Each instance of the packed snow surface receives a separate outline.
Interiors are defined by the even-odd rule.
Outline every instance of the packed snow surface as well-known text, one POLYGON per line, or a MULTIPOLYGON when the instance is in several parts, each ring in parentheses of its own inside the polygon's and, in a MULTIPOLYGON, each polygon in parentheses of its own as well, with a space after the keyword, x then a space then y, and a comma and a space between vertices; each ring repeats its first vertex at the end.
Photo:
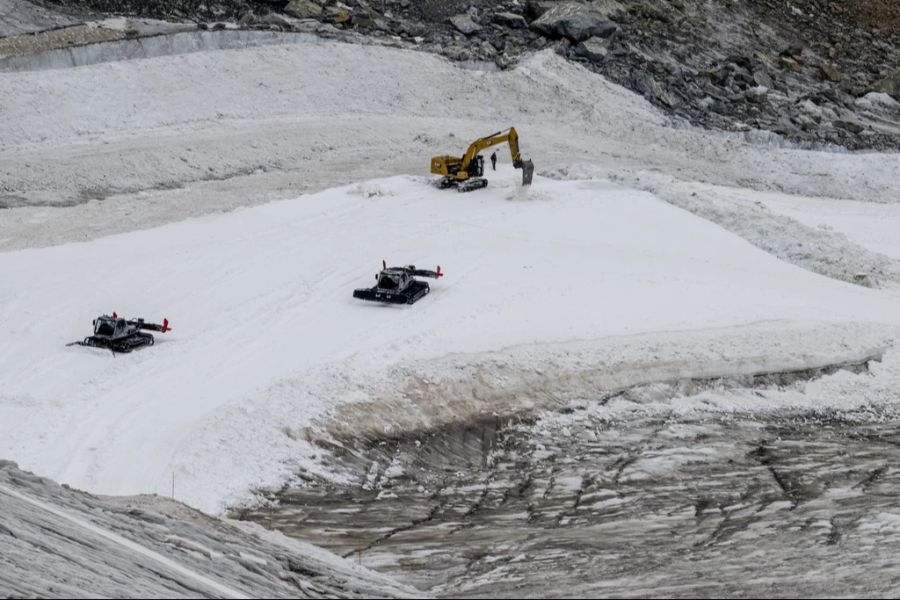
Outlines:
POLYGON ((811 227, 839 232, 862 246, 890 257, 900 259, 900 233, 897 228, 900 223, 900 204, 872 203, 848 200, 822 199, 803 198, 781 194, 760 194, 761 199, 771 210, 788 216, 811 227))
MULTIPOLYGON (((274 483, 309 449, 291 433, 353 395, 340 387, 341 379, 359 381, 397 364, 500 349, 644 333, 742 325, 764 320, 897 322, 896 300, 880 293, 826 279, 780 261, 726 231, 647 194, 602 181, 554 181, 541 178, 527 191, 517 185, 518 172, 506 167, 481 192, 466 194, 436 190, 422 177, 390 177, 270 204, 83 243, 0 254, 0 316, 5 324, 0 345, 0 369, 6 381, 0 393, 0 455, 14 457, 24 467, 80 487, 108 494, 167 493, 174 471, 177 497, 205 509, 217 509, 253 484, 274 483), (64 346, 90 333, 91 318, 113 310, 128 317, 169 318, 174 330, 151 348, 116 358, 106 351, 64 346), (393 264, 441 265, 447 276, 432 285, 432 293, 413 307, 369 304, 351 298, 353 288, 370 285, 383 257, 393 264)), ((850 349, 869 338, 844 332, 850 349)), ((744 348, 751 358, 763 350, 744 348)), ((831 359, 846 360, 839 348, 831 359)))

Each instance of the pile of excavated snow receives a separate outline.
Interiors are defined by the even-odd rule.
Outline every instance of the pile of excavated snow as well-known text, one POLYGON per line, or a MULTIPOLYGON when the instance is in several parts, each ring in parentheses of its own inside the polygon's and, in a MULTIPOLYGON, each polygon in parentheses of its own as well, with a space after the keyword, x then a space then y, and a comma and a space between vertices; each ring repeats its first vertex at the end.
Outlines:
POLYGON ((343 597, 421 597, 419 593, 312 546, 244 524, 232 524, 214 519, 172 501, 157 497, 101 498, 70 489, 20 470, 12 463, 0 461, 0 589, 6 597, 76 598, 98 597, 233 598, 290 598, 314 596, 343 597))
MULTIPOLYGON (((275 483, 311 463, 316 450, 307 434, 343 404, 379 398, 393 391, 384 376, 397 366, 434 360, 435 377, 458 368, 440 365, 445 355, 496 352, 515 345, 533 348, 526 358, 510 356, 516 367, 558 370, 561 378, 585 369, 620 371, 616 355, 630 347, 612 336, 651 334, 667 341, 673 332, 745 325, 761 321, 811 321, 815 324, 800 334, 783 323, 773 323, 757 336, 728 338, 724 346, 688 336, 664 353, 643 343, 627 354, 631 371, 649 373, 654 362, 722 366, 715 373, 807 367, 856 359, 885 344, 886 331, 900 322, 893 296, 820 277, 780 261, 722 229, 645 193, 601 181, 554 181, 538 177, 529 190, 518 187, 519 172, 503 166, 485 190, 467 195, 433 189, 425 178, 399 177, 371 181, 285 201, 88 242, 0 254, 0 314, 5 325, 0 332, 0 453, 57 480, 106 494, 167 493, 174 472, 178 498, 210 511, 243 498, 251 486, 275 483), (114 358, 108 352, 63 346, 88 334, 93 316, 115 310, 128 317, 169 318, 175 330, 149 349, 114 358), (352 288, 370 285, 382 259, 428 267, 441 264, 446 274, 414 308, 367 304, 351 298, 352 288), (563 368, 552 357, 569 352, 566 343, 583 339, 610 351, 563 368), (810 332, 831 323, 823 338, 810 332), (871 324, 846 328, 849 321, 871 324)), ((416 402, 416 410, 444 412, 442 419, 466 419, 493 408, 489 402, 461 402, 446 414, 440 384, 416 402)), ((361 407, 356 417, 375 427, 378 413, 361 407)), ((483 375, 504 388, 501 371, 483 375)), ((400 377, 393 383, 404 388, 411 379, 400 377)), ((507 391, 521 388, 522 381, 511 381, 507 391)))

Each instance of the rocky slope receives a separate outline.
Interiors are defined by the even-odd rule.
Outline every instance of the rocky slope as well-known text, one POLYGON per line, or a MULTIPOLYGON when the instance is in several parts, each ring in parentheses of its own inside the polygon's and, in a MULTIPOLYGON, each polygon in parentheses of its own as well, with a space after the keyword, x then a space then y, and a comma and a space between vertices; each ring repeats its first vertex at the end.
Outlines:
POLYGON ((0 597, 80 598, 85 597, 357 597, 419 596, 415 592, 307 544, 230 524, 189 508, 177 502, 154 496, 122 498, 96 497, 20 470, 11 462, 0 460, 0 597))
POLYGON ((489 2, 485 0, 295 0, 289 1, 188 0, 45 0, 44 5, 65 9, 170 19, 194 19, 205 29, 231 21, 248 28, 314 31, 321 35, 338 37, 352 31, 395 44, 415 46, 458 60, 491 61, 506 69, 525 52, 549 47, 638 92, 673 115, 697 125, 728 130, 771 132, 805 146, 839 145, 852 149, 897 149, 900 142, 900 7, 888 1, 760 0, 597 0, 589 1, 543 0, 489 2))

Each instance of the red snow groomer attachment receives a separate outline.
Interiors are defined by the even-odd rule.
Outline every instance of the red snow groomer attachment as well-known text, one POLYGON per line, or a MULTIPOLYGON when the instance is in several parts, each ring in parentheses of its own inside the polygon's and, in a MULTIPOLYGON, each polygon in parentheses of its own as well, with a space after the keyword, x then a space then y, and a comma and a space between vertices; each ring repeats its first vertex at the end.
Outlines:
POLYGON ((171 331, 168 320, 163 318, 163 324, 147 323, 142 318, 129 320, 120 317, 114 312, 112 316, 104 315, 93 320, 94 334, 79 341, 67 344, 67 346, 75 345, 107 349, 115 353, 126 353, 143 346, 153 345, 155 341, 152 334, 143 332, 146 330, 164 333, 171 331))
POLYGON ((414 265, 388 268, 383 260, 383 268, 380 273, 376 275, 376 287, 355 289, 352 297, 365 300, 391 304, 413 304, 430 292, 430 286, 427 282, 419 281, 415 277, 425 277, 437 279, 444 275, 438 265, 435 271, 418 269, 414 265))

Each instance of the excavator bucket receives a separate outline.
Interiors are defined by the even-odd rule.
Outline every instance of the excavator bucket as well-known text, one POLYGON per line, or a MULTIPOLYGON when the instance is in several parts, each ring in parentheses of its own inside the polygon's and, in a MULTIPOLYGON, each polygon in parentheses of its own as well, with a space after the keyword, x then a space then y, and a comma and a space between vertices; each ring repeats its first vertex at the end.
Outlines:
POLYGON ((533 177, 534 169, 533 161, 530 159, 522 162, 522 171, 523 169, 522 178, 522 185, 524 186, 531 185, 533 177))

